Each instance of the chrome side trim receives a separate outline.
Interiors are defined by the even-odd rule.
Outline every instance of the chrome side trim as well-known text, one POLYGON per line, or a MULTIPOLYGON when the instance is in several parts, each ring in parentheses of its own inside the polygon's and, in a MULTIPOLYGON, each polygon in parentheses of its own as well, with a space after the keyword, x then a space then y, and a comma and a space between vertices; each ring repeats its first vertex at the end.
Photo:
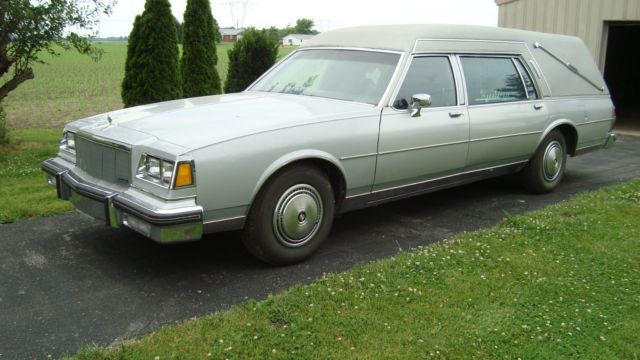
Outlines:
POLYGON ((585 147, 580 149, 575 150, 575 152, 573 156, 577 156, 582 155, 599 150, 603 148, 603 146, 599 144, 598 145, 594 145, 585 147))
POLYGON ((206 222, 203 224, 204 228, 204 233, 211 233, 228 231, 239 230, 243 228, 246 221, 246 216, 239 216, 227 218, 211 221, 206 222))
POLYGON ((610 122, 614 120, 613 118, 607 118, 609 119, 604 119, 588 121, 581 123, 575 125, 579 126, 586 125, 603 122, 610 122))
POLYGON ((341 157, 339 160, 341 161, 357 159, 369 157, 376 156, 379 154, 377 153, 370 153, 368 154, 357 155, 347 156, 341 157))
POLYGON ((392 150, 380 152, 379 151, 378 155, 385 155, 399 153, 403 152, 407 152, 426 149, 446 146, 466 143, 469 141, 465 140, 463 141, 458 141, 454 142, 444 143, 429 145, 422 146, 410 148, 406 148, 397 150, 392 150))
POLYGON ((473 139, 468 142, 477 142, 505 138, 521 136, 530 135, 534 135, 542 133, 542 131, 532 131, 534 132, 529 132, 505 135, 490 137, 483 138, 473 139))
POLYGON ((519 171, 528 161, 524 160, 503 165, 467 171, 414 183, 377 190, 367 194, 362 194, 346 197, 338 212, 342 213, 383 203, 417 195, 424 194, 481 180, 489 178, 508 174, 519 171))
POLYGON ((372 194, 380 193, 393 190, 429 183, 460 176, 489 171, 490 172, 494 170, 511 166, 524 164, 529 161, 519 161, 503 165, 474 170, 467 171, 445 176, 440 177, 423 181, 413 183, 405 185, 397 186, 379 190, 373 191, 372 194))

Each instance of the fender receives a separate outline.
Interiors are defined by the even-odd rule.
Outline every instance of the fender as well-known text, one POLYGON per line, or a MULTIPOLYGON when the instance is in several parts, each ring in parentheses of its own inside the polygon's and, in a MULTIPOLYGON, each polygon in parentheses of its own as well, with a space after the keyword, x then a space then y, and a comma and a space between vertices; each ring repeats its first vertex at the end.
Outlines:
POLYGON ((567 125, 569 126, 575 131, 576 135, 576 145, 577 143, 577 139, 578 133, 576 125, 570 120, 568 119, 556 119, 548 125, 542 133, 540 137, 537 142, 536 149, 538 148, 545 137, 552 131, 560 126, 567 125))
POLYGON ((286 166, 299 161, 310 160, 320 160, 330 163, 338 169, 343 179, 346 179, 344 168, 338 159, 331 154, 324 151, 313 149, 303 149, 305 150, 300 150, 290 153, 284 155, 272 162, 260 176, 252 193, 249 208, 251 207, 257 195, 264 185, 273 175, 286 166))

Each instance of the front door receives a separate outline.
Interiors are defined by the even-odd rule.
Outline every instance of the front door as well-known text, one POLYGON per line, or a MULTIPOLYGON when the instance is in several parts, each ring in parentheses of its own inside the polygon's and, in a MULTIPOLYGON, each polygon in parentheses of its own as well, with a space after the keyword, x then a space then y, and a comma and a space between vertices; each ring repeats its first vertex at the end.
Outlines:
POLYGON ((451 57, 446 55, 422 56, 413 58, 405 78, 391 107, 387 107, 382 110, 373 201, 418 193, 432 180, 450 175, 463 169, 467 158, 469 133, 469 121, 467 111, 458 94, 451 57), (411 117, 410 111, 411 97, 416 94, 429 94, 433 104, 429 107, 423 108, 419 117, 411 117))

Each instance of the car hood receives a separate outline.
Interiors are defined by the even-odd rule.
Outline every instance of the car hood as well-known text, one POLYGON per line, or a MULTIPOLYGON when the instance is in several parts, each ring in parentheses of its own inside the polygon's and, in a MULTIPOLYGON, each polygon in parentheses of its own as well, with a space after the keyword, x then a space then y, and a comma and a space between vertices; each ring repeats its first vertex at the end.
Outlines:
POLYGON ((253 92, 231 94, 184 99, 128 108, 76 121, 68 125, 67 130, 79 131, 96 137, 132 145, 147 143, 157 140, 191 150, 253 134, 312 123, 370 115, 374 105, 314 97, 295 95, 253 92))

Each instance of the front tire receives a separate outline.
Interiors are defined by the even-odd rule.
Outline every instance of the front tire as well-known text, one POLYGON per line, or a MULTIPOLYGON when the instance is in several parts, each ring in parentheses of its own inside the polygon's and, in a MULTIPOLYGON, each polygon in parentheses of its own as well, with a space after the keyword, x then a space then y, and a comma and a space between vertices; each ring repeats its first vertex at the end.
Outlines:
POLYGON ((522 184, 526 189, 535 193, 548 193, 554 190, 563 179, 566 167, 567 154, 566 145, 566 141, 562 133, 558 130, 552 130, 544 139, 533 157, 527 165, 522 171, 521 176, 522 184))
POLYGON ((265 184, 254 201, 248 217, 242 237, 244 245, 253 255, 262 260, 273 265, 282 265, 291 264, 304 260, 313 254, 325 239, 329 233, 333 220, 335 209, 335 202, 334 193, 326 174, 314 167, 305 165, 289 167, 277 174, 265 184))

